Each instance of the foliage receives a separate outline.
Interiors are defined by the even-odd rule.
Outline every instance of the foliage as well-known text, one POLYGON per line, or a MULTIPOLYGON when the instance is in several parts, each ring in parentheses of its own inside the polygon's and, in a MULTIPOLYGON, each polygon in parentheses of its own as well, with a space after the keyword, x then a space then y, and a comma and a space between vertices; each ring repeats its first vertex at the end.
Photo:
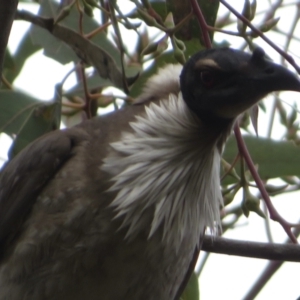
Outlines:
MULTIPOLYGON (((226 6, 226 12, 220 15, 219 4, 227 2, 214 0, 209 1, 153 0, 110 1, 80 0, 42 0, 38 3, 32 0, 39 9, 37 14, 19 10, 16 14, 16 19, 31 22, 31 26, 21 39, 16 52, 12 54, 8 48, 5 55, 2 79, 3 83, 0 93, 0 130, 13 138, 13 143, 9 153, 11 158, 35 138, 59 127, 62 118, 68 124, 84 120, 96 116, 100 108, 113 105, 117 110, 121 99, 123 105, 129 105, 140 92, 144 83, 158 68, 167 63, 184 63, 190 55, 208 46, 207 41, 211 38, 214 47, 228 45, 228 35, 240 38, 241 49, 253 49, 258 39, 263 39, 277 51, 281 50, 266 37, 269 32, 285 33, 277 26, 280 19, 275 17, 276 12, 285 7, 282 1, 278 1, 258 15, 256 11, 256 1, 245 0, 242 11, 238 14, 231 6, 226 6), (70 89, 64 88, 64 83, 69 74, 55 88, 55 96, 51 102, 43 102, 14 89, 14 82, 29 57, 42 48, 44 54, 62 64, 73 63, 74 67, 72 73, 76 73, 77 83, 70 89), (128 50, 129 42, 125 36, 130 33, 134 35, 136 40, 134 50, 128 50), (223 40, 218 42, 214 39, 214 32, 220 32, 223 36, 223 40), (112 96, 104 93, 109 86, 117 88, 112 96), (198 4, 205 19, 195 11, 198 4), (253 27, 250 22, 255 21, 259 19, 257 27, 253 27), (132 8, 128 12, 127 5, 132 8)), ((299 172, 300 158, 297 113, 296 106, 289 114, 286 107, 280 101, 280 95, 276 95, 269 131, 270 133, 276 112, 284 129, 284 136, 282 140, 273 141, 270 134, 264 138, 247 137, 246 142, 268 191, 273 195, 298 190, 300 186, 299 172), (284 183, 278 186, 268 184, 268 179, 281 178, 284 183)), ((264 217, 261 207, 261 195, 249 188, 255 186, 252 177, 238 153, 236 142, 232 138, 228 143, 224 154, 222 187, 225 205, 223 212, 224 218, 232 215, 234 221, 229 224, 224 222, 224 230, 235 227, 243 213, 247 216, 252 212, 264 217), (243 190, 243 198, 236 209, 226 207, 233 201, 239 190, 243 190)), ((249 115, 256 129, 257 110, 254 110, 241 119, 241 127, 250 134, 249 115)), ((287 37, 285 50, 280 52, 285 58, 293 63, 286 52, 294 34, 297 23, 296 19, 287 37)), ((185 291, 183 300, 199 299, 198 292, 185 291)), ((193 281, 194 290, 199 288, 193 281)))

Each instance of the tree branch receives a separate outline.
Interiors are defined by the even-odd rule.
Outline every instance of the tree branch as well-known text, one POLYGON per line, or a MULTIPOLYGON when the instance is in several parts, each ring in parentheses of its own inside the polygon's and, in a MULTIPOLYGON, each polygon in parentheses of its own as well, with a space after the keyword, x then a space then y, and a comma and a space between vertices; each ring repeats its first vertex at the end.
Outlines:
MULTIPOLYGON (((280 268, 283 265, 284 261, 270 261, 261 274, 256 280, 252 287, 251 288, 247 293, 243 300, 252 300, 256 297, 266 284, 271 278, 280 268)), ((297 237, 299 236, 300 232, 300 228, 296 228, 293 233, 297 237)), ((288 242, 287 240, 286 243, 288 242)))
POLYGON ((238 256, 255 258, 272 260, 285 261, 300 262, 300 246, 293 244, 264 243, 257 242, 239 241, 236 240, 218 237, 205 236, 203 242, 202 248, 201 250, 214 253, 232 255, 238 256))
POLYGON ((105 79, 110 79, 113 84, 117 87, 123 89, 123 76, 118 67, 117 63, 109 53, 99 45, 96 44, 75 31, 71 29, 55 23, 53 18, 45 18, 37 16, 27 11, 22 10, 16 12, 16 19, 28 21, 38 26, 47 30, 51 34, 58 39, 62 41, 72 48, 79 58, 81 58, 84 62, 93 66, 96 68, 100 76, 105 79))
POLYGON ((197 1, 195 0, 190 0, 191 6, 198 21, 199 22, 199 26, 201 29, 203 40, 206 47, 206 48, 210 48, 212 47, 210 38, 209 36, 208 27, 202 12, 197 1))
POLYGON ((292 224, 286 221, 278 212, 273 205, 268 194, 264 185, 255 167, 251 157, 243 139, 237 122, 234 127, 234 131, 236 138, 240 154, 243 156, 246 162, 252 176, 261 194, 261 195, 265 202, 271 219, 278 222, 282 227, 285 231, 293 243, 297 244, 298 243, 296 238, 291 230, 292 227, 298 226, 298 224, 292 224))
POLYGON ((14 19, 15 12, 17 8, 18 2, 17 0, 9 0, 11 1, 4 0, 0 0, 0 26, 1 30, 0 39, 0 74, 2 74, 3 64, 6 48, 11 29, 12 23, 14 19))
POLYGON ((270 39, 261 32, 261 31, 251 24, 251 22, 237 11, 225 1, 224 0, 220 0, 220 4, 221 3, 239 19, 245 24, 255 33, 259 36, 266 42, 276 51, 283 57, 294 67, 298 74, 300 74, 300 67, 297 65, 292 56, 289 55, 284 51, 277 46, 277 44, 270 39))

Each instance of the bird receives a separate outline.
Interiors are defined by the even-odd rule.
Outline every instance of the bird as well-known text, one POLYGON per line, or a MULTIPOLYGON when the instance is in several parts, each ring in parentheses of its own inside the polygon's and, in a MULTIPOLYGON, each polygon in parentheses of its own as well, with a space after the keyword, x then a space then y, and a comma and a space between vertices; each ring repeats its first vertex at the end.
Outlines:
POLYGON ((93 118, 71 128, 54 131, 34 141, 3 167, 0 177, 0 300, 96 299, 107 300, 158 300, 178 300, 194 265, 206 227, 215 233, 220 226, 220 209, 222 205, 222 197, 220 189, 220 159, 227 139, 237 118, 269 93, 283 90, 300 91, 300 81, 291 71, 269 60, 262 48, 256 48, 251 54, 231 48, 204 49, 190 57, 184 66, 167 64, 148 80, 141 94, 132 105, 103 116, 93 118))

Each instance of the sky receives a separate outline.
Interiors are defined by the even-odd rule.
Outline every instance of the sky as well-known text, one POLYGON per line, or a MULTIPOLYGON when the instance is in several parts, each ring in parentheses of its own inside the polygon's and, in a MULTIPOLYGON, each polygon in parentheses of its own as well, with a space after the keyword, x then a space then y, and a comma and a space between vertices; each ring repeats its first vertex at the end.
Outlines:
MULTIPOLYGON (((231 256, 211 254, 206 264, 200 279, 201 300, 229 299, 234 300, 240 300, 264 268, 267 262, 263 260, 242 258, 231 256)), ((16 88, 21 89, 43 100, 49 100, 53 98, 55 84, 59 82, 72 67, 71 65, 64 66, 46 57, 40 51, 27 61, 24 70, 16 80, 14 84, 16 88)), ((285 263, 278 273, 271 280, 257 298, 257 300, 274 299, 296 300, 300 295, 299 281, 300 275, 300 266, 296 263, 285 263)), ((252 212, 248 218, 242 217, 236 229, 227 231, 225 236, 229 238, 263 242, 267 241, 265 230, 264 220, 252 212)), ((273 198, 273 202, 279 212, 291 222, 297 222, 299 218, 299 192, 273 198)), ((16 49, 18 42, 29 24, 19 21, 13 25, 9 46, 12 52, 16 49)), ((278 26, 285 30, 291 25, 292 17, 295 13, 294 8, 292 7, 280 11, 280 22, 278 26)), ((275 241, 280 242, 285 240, 286 236, 282 229, 279 225, 272 222, 271 226, 275 241)), ((5 160, 7 149, 9 145, 9 138, 3 135, 0 139, 0 157, 5 160)), ((259 40, 258 44, 264 48, 268 55, 278 63, 280 59, 276 52, 263 42, 259 40)), ((268 120, 268 114, 262 114, 258 126, 260 136, 266 136, 266 120, 268 120)), ((299 99, 299 95, 295 93, 285 93, 285 100, 292 104, 299 99)), ((277 34, 267 35, 280 46, 284 47, 284 38, 277 34)), ((273 130, 272 138, 280 139, 283 133, 283 128, 279 126, 273 130)), ((241 39, 233 37, 229 39, 232 46, 238 48, 241 43, 241 39)), ((263 11, 270 1, 261 0, 258 3, 258 11, 263 11)), ((243 1, 229 1, 237 10, 241 12, 243 1)), ((298 54, 299 44, 295 42, 291 47, 291 54, 298 54)), ((71 77, 66 84, 66 89, 74 84, 74 78, 71 77)), ((224 40, 224 35, 216 33, 215 40, 220 41, 224 40)), ((270 96, 265 106, 270 107, 273 101, 270 96)), ((237 195, 235 204, 241 202, 241 195, 237 195)), ((296 60, 300 66, 299 58, 294 55, 296 60)), ((25 5, 25 9, 29 9, 29 5, 25 5)), ((234 25, 231 30, 237 30, 234 25)), ((259 17, 255 21, 259 24, 259 17)))

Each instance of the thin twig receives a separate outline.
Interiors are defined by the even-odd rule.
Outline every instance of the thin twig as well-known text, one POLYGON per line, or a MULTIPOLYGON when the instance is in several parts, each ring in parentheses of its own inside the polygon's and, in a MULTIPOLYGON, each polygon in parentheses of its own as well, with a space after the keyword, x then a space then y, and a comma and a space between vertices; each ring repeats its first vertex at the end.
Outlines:
POLYGON ((79 2, 79 0, 76 1, 76 6, 79 13, 79 31, 82 36, 84 36, 83 27, 83 11, 81 6, 79 2))
POLYGON ((1 77, 1 81, 7 89, 12 90, 13 90, 13 86, 12 85, 6 78, 2 73, 1 77))
MULTIPOLYGON (((300 8, 298 5, 297 8, 297 12, 292 23, 290 31, 286 35, 286 42, 284 47, 284 51, 287 52, 289 48, 291 42, 293 38, 295 30, 296 30, 297 25, 299 21, 300 13, 300 8)), ((283 64, 284 62, 281 55, 282 63, 283 64)))
POLYGON ((1 30, 0 39, 0 74, 2 74, 3 68, 3 62, 4 60, 7 43, 10 33, 11 28, 14 18, 15 13, 17 8, 18 2, 17 0, 5 1, 7 0, 0 0, 0 26, 1 30))
POLYGON ((85 109, 84 109, 86 113, 88 119, 90 119, 92 117, 91 108, 91 100, 89 92, 86 78, 85 69, 83 64, 81 64, 80 67, 81 75, 81 79, 83 83, 85 98, 85 109))
POLYGON ((300 67, 297 65, 292 56, 289 55, 281 49, 258 29, 254 26, 253 26, 251 22, 237 11, 225 1, 224 0, 220 0, 221 3, 232 12, 235 16, 241 20, 259 36, 266 42, 276 51, 281 55, 294 67, 298 74, 300 74, 300 67))
POLYGON ((211 252, 204 252, 203 254, 203 258, 201 262, 197 267, 195 271, 195 273, 197 276, 199 278, 209 257, 210 253, 211 252))
POLYGON ((291 230, 292 227, 297 226, 297 224, 292 224, 286 221, 277 211, 273 205, 263 183, 259 176, 259 175, 255 167, 241 134, 240 129, 237 123, 235 124, 234 130, 239 150, 241 154, 244 158, 247 164, 253 178, 256 183, 259 190, 268 208, 269 213, 272 220, 279 222, 287 234, 294 243, 297 243, 297 239, 293 234, 291 230))
POLYGON ((199 25, 201 29, 203 40, 206 47, 207 48, 211 48, 212 46, 211 41, 209 36, 208 27, 204 17, 200 8, 197 1, 195 0, 190 0, 191 5, 195 15, 199 23, 199 25))
POLYGON ((262 259, 274 260, 285 261, 300 262, 300 246, 288 243, 283 244, 275 243, 270 243, 254 242, 244 241, 229 239, 223 237, 219 237, 205 236, 203 239, 202 250, 207 252, 214 253, 246 257, 262 259))
POLYGON ((127 84, 126 76, 125 72, 124 55, 124 46, 122 36, 118 25, 118 21, 116 17, 115 12, 114 10, 117 5, 116 3, 109 2, 110 14, 110 16, 113 28, 114 28, 114 31, 118 40, 119 48, 120 52, 120 56, 122 72, 123 89, 126 94, 130 93, 129 92, 127 84))
MULTIPOLYGON (((251 300, 255 299, 255 298, 270 279, 279 269, 282 265, 283 265, 284 261, 290 261, 286 258, 285 258, 280 261, 270 261, 263 272, 262 273, 257 279, 253 286, 252 286, 250 290, 243 299, 244 300, 251 300)), ((297 236, 300 234, 300 229, 296 229, 294 232, 294 235, 297 236)), ((274 247, 276 245, 276 249, 279 249, 281 246, 273 243, 274 247)), ((288 245, 286 240, 286 244, 282 246, 294 246, 295 248, 295 245, 288 245)), ((299 250, 295 250, 299 252, 300 252, 299 250)))

